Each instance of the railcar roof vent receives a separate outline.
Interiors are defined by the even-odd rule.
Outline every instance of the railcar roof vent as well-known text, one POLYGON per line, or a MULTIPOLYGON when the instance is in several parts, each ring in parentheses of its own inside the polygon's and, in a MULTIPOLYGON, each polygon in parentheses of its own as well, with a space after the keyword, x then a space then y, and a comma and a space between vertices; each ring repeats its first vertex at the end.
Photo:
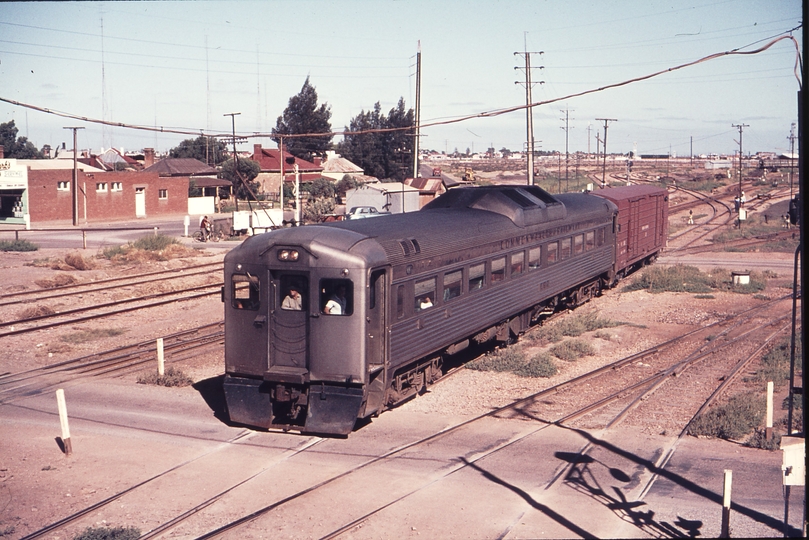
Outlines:
POLYGON ((427 204, 422 210, 429 210, 441 208, 468 208, 488 211, 500 214, 509 218, 517 225, 522 227, 566 218, 566 209, 563 203, 558 199, 538 186, 509 185, 466 188, 455 188, 427 204))
POLYGON ((419 242, 414 238, 409 239, 404 239, 399 241, 405 256, 409 256, 412 252, 415 254, 419 254, 421 250, 419 242))

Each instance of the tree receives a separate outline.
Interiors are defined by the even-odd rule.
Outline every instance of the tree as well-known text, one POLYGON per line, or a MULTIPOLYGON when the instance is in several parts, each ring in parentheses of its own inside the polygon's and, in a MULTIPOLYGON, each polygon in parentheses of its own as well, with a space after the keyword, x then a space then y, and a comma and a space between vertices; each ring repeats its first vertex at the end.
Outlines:
POLYGON ((349 190, 358 188, 361 184, 360 182, 350 175, 345 174, 342 179, 338 181, 335 185, 335 189, 338 194, 343 197, 345 196, 347 191, 349 190))
POLYGON ((300 93, 290 98, 288 105, 282 116, 278 117, 276 127, 272 129, 273 134, 272 139, 279 144, 281 136, 320 133, 325 134, 318 136, 292 137, 284 138, 284 144, 286 151, 299 158, 310 161, 316 156, 325 157, 325 151, 331 149, 331 126, 330 122, 331 114, 330 106, 325 102, 318 107, 316 90, 310 83, 307 77, 300 93))
POLYGON ((247 159, 240 159, 236 160, 230 159, 223 164, 219 174, 219 178, 228 180, 233 183, 235 193, 237 198, 247 200, 251 199, 256 200, 254 196, 259 186, 254 180, 260 172, 260 166, 258 162, 247 159), (249 186, 250 190, 245 187, 245 183, 249 186), (238 168, 236 167, 235 162, 238 162, 238 168))
POLYGON ((391 109, 386 117, 382 112, 379 101, 375 104, 373 110, 360 112, 345 129, 344 141, 338 144, 338 151, 347 159, 361 166, 367 175, 375 176, 381 179, 403 180, 408 174, 412 163, 414 114, 412 109, 406 110, 404 101, 401 97, 397 106, 391 109))
POLYGON ((17 137, 18 130, 13 119, 9 122, 0 124, 0 143, 4 148, 4 158, 29 159, 44 159, 44 154, 40 151, 25 137, 17 137))
POLYGON ((169 158, 193 158, 210 165, 218 165, 225 161, 225 156, 227 149, 225 143, 212 137, 206 137, 201 135, 195 139, 189 139, 183 140, 180 144, 169 151, 169 158))

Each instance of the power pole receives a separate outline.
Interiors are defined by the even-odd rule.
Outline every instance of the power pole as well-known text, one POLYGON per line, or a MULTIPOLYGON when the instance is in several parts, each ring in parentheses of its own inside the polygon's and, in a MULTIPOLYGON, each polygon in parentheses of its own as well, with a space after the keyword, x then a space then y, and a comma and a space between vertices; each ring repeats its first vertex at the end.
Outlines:
POLYGON ((544 51, 532 52, 527 52, 527 44, 524 33, 524 52, 514 52, 514 56, 523 56, 525 63, 524 67, 516 66, 514 70, 524 70, 525 76, 525 82, 515 81, 515 84, 524 84, 526 91, 526 114, 527 136, 527 154, 528 152, 527 165, 528 170, 527 177, 527 181, 528 185, 534 185, 534 149, 533 126, 533 110, 531 106, 532 102, 532 88, 534 84, 544 84, 544 80, 533 84, 531 74, 533 69, 543 69, 544 65, 536 68, 532 68, 530 58, 532 54, 544 54, 544 51))
MULTIPOLYGON (((234 166, 234 170, 237 176, 239 176, 238 165, 238 157, 236 147, 235 124, 235 116, 242 114, 239 112, 234 113, 227 113, 222 116, 231 116, 232 120, 232 138, 233 150, 234 166)), ((234 194, 235 210, 238 211, 238 201, 237 190, 234 194)))
POLYGON ((793 180, 794 162, 795 130, 796 124, 792 122, 791 127, 790 134, 788 138, 790 141, 790 171, 789 175, 790 181, 790 201, 794 198, 793 191, 793 180))
POLYGON ((571 129, 569 126, 569 110, 567 109, 560 111, 565 114, 565 118, 561 118, 565 123, 564 127, 560 128, 565 131, 565 153, 566 157, 565 162, 565 170, 566 190, 570 191, 569 190, 569 129, 571 129))
POLYGON ((739 197, 741 197, 742 189, 742 162, 743 156, 742 149, 742 145, 743 127, 749 127, 749 125, 743 124, 732 124, 732 127, 738 128, 739 134, 739 142, 738 140, 739 148, 739 197))
POLYGON ((602 180, 602 188, 606 186, 605 177, 606 164, 607 148, 607 137, 608 123, 611 121, 617 121, 617 119, 603 118, 596 118, 596 120, 603 121, 604 123, 603 155, 602 180))
POLYGON ((590 140, 591 124, 588 123, 587 130, 587 150, 588 156, 589 158, 590 150, 590 140))
POLYGON ((78 203, 78 186, 77 163, 77 130, 85 128, 82 127, 64 127, 64 129, 69 129, 73 130, 73 167, 71 188, 72 198, 72 222, 73 226, 78 226, 79 222, 78 203))
POLYGON ((420 90, 421 68, 421 54, 420 39, 418 42, 418 49, 416 59, 416 82, 415 105, 415 115, 414 119, 415 125, 415 135, 413 147, 413 177, 414 179, 418 177, 419 162, 419 148, 420 126, 420 90))

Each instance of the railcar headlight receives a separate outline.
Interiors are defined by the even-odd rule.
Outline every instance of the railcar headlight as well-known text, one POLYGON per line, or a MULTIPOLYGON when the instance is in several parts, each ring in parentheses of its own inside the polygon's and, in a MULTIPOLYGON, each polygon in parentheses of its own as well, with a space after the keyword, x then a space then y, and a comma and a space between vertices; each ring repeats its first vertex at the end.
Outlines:
POLYGON ((296 250, 282 249, 284 250, 279 250, 277 256, 280 261, 297 261, 299 257, 299 252, 296 250))

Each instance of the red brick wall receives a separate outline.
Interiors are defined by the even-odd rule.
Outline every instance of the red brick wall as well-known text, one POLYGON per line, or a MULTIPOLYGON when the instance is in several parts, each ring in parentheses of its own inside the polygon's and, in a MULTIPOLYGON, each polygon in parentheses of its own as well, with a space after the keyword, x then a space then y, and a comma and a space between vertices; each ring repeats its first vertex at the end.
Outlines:
MULTIPOLYGON (((135 188, 140 187, 145 188, 145 204, 146 218, 164 215, 185 215, 188 210, 188 177, 161 177, 154 173, 132 172, 113 172, 89 174, 79 171, 78 176, 79 198, 79 221, 84 221, 86 199, 86 214, 88 222, 99 222, 136 219, 135 196, 135 188), (115 182, 121 182, 121 191, 111 191, 115 182), (106 191, 97 191, 97 183, 106 183, 106 191), (167 190, 167 198, 159 199, 159 190, 167 190)), ((47 221, 72 220, 72 191, 57 191, 59 181, 72 182, 72 169, 64 170, 28 170, 28 203, 32 223, 47 221)))

